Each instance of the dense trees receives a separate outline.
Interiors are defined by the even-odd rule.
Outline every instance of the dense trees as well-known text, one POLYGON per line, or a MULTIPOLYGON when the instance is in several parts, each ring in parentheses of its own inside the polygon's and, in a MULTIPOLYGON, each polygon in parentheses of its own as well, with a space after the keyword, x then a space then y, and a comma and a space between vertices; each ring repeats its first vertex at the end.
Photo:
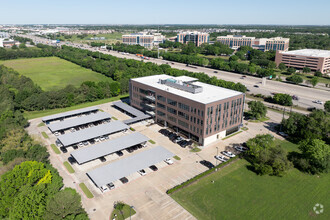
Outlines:
POLYGON ((255 138, 249 139, 246 143, 249 149, 247 152, 247 159, 251 164, 255 172, 261 175, 268 175, 283 176, 288 169, 292 168, 292 164, 287 158, 287 152, 280 146, 276 146, 274 142, 274 137, 270 135, 257 135, 255 138))
POLYGON ((329 100, 325 102, 324 107, 325 111, 329 113, 330 113, 330 100, 329 100))
POLYGON ((274 103, 286 106, 292 106, 293 102, 292 104, 292 97, 288 94, 278 93, 274 95, 272 100, 274 103))
POLYGON ((248 106, 250 110, 249 113, 253 118, 259 119, 266 116, 267 112, 267 108, 262 102, 258 101, 250 101, 249 103, 248 101, 248 106))
POLYGON ((296 84, 299 84, 303 82, 303 78, 300 76, 296 74, 292 76, 286 78, 286 80, 292 82, 296 84))

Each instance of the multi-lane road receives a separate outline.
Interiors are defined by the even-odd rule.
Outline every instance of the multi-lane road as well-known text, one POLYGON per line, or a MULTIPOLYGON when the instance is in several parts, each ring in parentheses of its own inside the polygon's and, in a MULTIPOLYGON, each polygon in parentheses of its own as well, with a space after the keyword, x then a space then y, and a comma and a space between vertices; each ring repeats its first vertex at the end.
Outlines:
MULTIPOLYGON (((267 80, 265 85, 261 84, 262 79, 257 77, 249 76, 243 78, 242 75, 230 72, 223 71, 202 67, 192 67, 185 64, 175 62, 152 58, 149 60, 145 60, 145 62, 150 62, 158 64, 169 64, 174 68, 191 71, 192 72, 203 72, 210 76, 214 76, 220 79, 235 82, 239 82, 245 85, 248 89, 249 93, 258 94, 262 94, 268 96, 273 94, 271 93, 285 93, 298 96, 299 100, 293 100, 294 104, 305 108, 314 107, 323 109, 323 105, 315 103, 312 101, 319 100, 323 102, 330 100, 330 91, 328 90, 295 85, 277 81, 267 80)), ((68 42, 60 42, 57 46, 66 45, 76 47, 93 51, 98 51, 102 53, 109 54, 121 58, 140 60, 142 59, 133 54, 121 53, 121 52, 105 50, 98 50, 97 48, 93 48, 88 45, 68 42)), ((47 39, 29 35, 19 35, 25 37, 32 39, 36 43, 41 43, 50 45, 54 45, 51 41, 47 39)))

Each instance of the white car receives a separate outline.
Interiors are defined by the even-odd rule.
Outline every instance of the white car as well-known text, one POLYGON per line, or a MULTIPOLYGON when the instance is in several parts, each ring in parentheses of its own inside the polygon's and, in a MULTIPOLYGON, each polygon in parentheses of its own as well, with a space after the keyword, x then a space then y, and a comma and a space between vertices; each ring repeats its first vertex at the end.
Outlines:
POLYGON ((115 188, 115 186, 112 182, 108 184, 107 183, 107 187, 111 190, 115 188))
POLYGON ((172 165, 173 163, 173 161, 169 158, 168 158, 163 161, 169 165, 172 165))
POLYGON ((60 133, 58 132, 54 132, 55 137, 56 136, 59 136, 60 133))
POLYGON ((105 185, 103 186, 101 186, 100 189, 103 193, 109 190, 109 188, 105 185))
POLYGON ((314 100, 313 103, 320 104, 322 105, 324 103, 322 101, 318 100, 314 100))
POLYGON ((145 176, 146 174, 145 170, 143 169, 139 170, 138 172, 141 176, 145 176))
POLYGON ((244 152, 247 150, 245 147, 238 145, 239 146, 234 146, 234 147, 237 151, 244 152))
POLYGON ((224 162, 228 161, 228 158, 225 157, 221 155, 216 155, 218 156, 215 156, 216 159, 221 161, 224 162))
POLYGON ((231 158, 235 157, 236 155, 229 151, 223 151, 222 154, 231 158))
POLYGON ((101 141, 104 141, 105 139, 102 135, 100 138, 101 141))
POLYGON ((99 142, 101 140, 99 138, 95 138, 94 140, 95 142, 99 142))
POLYGON ((71 132, 75 132, 76 130, 73 128, 70 129, 71 132))

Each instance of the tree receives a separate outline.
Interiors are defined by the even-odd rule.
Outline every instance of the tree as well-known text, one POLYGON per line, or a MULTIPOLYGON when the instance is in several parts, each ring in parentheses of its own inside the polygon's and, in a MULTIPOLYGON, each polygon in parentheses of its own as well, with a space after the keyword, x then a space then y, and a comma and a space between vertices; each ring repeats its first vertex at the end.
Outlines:
POLYGON ((296 84, 302 83, 303 82, 303 78, 296 74, 292 76, 286 78, 287 81, 290 81, 296 84))
POLYGON ((267 107, 260 101, 250 101, 249 103, 248 101, 248 106, 250 110, 250 112, 249 112, 252 116, 253 117, 257 119, 259 119, 266 116, 267 112, 267 107))
POLYGON ((24 49, 28 47, 24 44, 26 43, 21 43, 19 46, 20 49, 24 49))
POLYGON ((239 59, 238 56, 234 55, 232 55, 229 59, 230 63, 232 61, 237 61, 239 59))
POLYGON ((271 60, 268 64, 268 68, 271 69, 277 68, 276 67, 276 63, 272 61, 271 60))
POLYGON ((13 49, 18 49, 17 45, 16 44, 11 47, 13 49))
POLYGON ((302 71, 304 72, 302 73, 310 73, 311 71, 312 70, 308 67, 304 67, 302 71))
POLYGON ((314 76, 318 77, 322 77, 323 76, 321 72, 320 71, 316 71, 314 74, 314 76))
POLYGON ((329 113, 330 111, 330 100, 329 100, 325 102, 324 107, 325 111, 329 113))
POLYGON ((292 97, 290 95, 281 93, 278 93, 273 96, 273 101, 277 104, 283 105, 286 106, 291 106, 293 104, 292 101, 292 97))
POLYGON ((61 219, 88 219, 88 217, 85 211, 81 206, 81 197, 74 189, 70 188, 65 188, 65 189, 58 192, 53 196, 51 197, 46 206, 46 209, 44 213, 44 219, 50 219, 54 220, 61 219))
POLYGON ((290 67, 287 69, 287 73, 290 75, 296 72, 296 69, 291 67, 290 67))
POLYGON ((299 146, 299 148, 302 152, 303 157, 307 159, 308 160, 310 164, 312 169, 311 171, 316 173, 321 172, 328 172, 330 169, 330 145, 326 144, 324 141, 317 139, 309 139, 302 141, 299 146))
POLYGON ((287 70, 285 69, 287 68, 286 65, 284 63, 280 63, 278 67, 281 71, 287 70))
POLYGON ((314 87, 316 86, 319 81, 318 77, 315 77, 315 76, 310 80, 307 81, 314 87))

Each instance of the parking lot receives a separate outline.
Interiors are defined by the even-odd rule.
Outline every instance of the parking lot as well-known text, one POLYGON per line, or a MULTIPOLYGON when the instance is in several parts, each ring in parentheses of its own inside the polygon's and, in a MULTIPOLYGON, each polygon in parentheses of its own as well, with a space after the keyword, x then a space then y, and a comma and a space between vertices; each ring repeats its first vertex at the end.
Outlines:
MULTIPOLYGON (((220 153, 225 150, 230 151, 235 154, 240 153, 233 146, 245 141, 259 133, 271 133, 267 123, 249 123, 248 127, 249 131, 244 131, 228 139, 219 141, 206 147, 199 152, 190 152, 194 145, 190 145, 190 141, 187 145, 182 144, 182 140, 178 140, 182 146, 172 141, 169 135, 164 134, 164 128, 156 124, 151 124, 145 121, 130 125, 135 131, 129 129, 125 132, 121 131, 117 133, 109 135, 109 140, 113 140, 121 136, 139 132, 155 142, 155 144, 147 142, 145 147, 138 148, 130 153, 126 150, 122 150, 123 155, 120 156, 115 153, 104 157, 106 161, 102 162, 100 158, 80 165, 76 163, 71 164, 76 173, 69 174, 62 162, 67 161, 73 151, 85 148, 92 145, 90 144, 82 146, 75 149, 68 147, 66 153, 55 154, 49 145, 55 143, 57 137, 45 126, 38 127, 41 121, 41 118, 30 120, 31 125, 28 129, 29 133, 46 144, 50 153, 50 161, 58 170, 63 179, 65 186, 75 188, 82 196, 82 202, 91 219, 108 219, 113 207, 114 202, 119 200, 133 206, 137 212, 132 218, 137 219, 194 219, 194 217, 179 205, 166 194, 167 190, 183 182, 208 169, 206 165, 199 163, 204 160, 210 162, 214 165, 221 163, 221 160, 217 160, 214 156, 219 155, 226 156, 220 153), (128 183, 124 184, 119 180, 114 181, 115 188, 107 191, 103 193, 90 179, 85 173, 95 169, 152 149, 157 146, 161 146, 180 158, 181 160, 172 159, 173 164, 169 165, 163 161, 155 164, 158 170, 154 171, 148 167, 144 168, 145 176, 135 172, 127 176, 128 183), (94 198, 88 200, 79 187, 79 183, 84 183, 93 194, 94 198), (50 139, 47 139, 42 137, 41 132, 46 132, 50 139)), ((113 107, 108 103, 97 106, 103 111, 111 115, 120 121, 130 119, 131 117, 113 107)), ((102 140, 103 143, 108 140, 102 140)))

